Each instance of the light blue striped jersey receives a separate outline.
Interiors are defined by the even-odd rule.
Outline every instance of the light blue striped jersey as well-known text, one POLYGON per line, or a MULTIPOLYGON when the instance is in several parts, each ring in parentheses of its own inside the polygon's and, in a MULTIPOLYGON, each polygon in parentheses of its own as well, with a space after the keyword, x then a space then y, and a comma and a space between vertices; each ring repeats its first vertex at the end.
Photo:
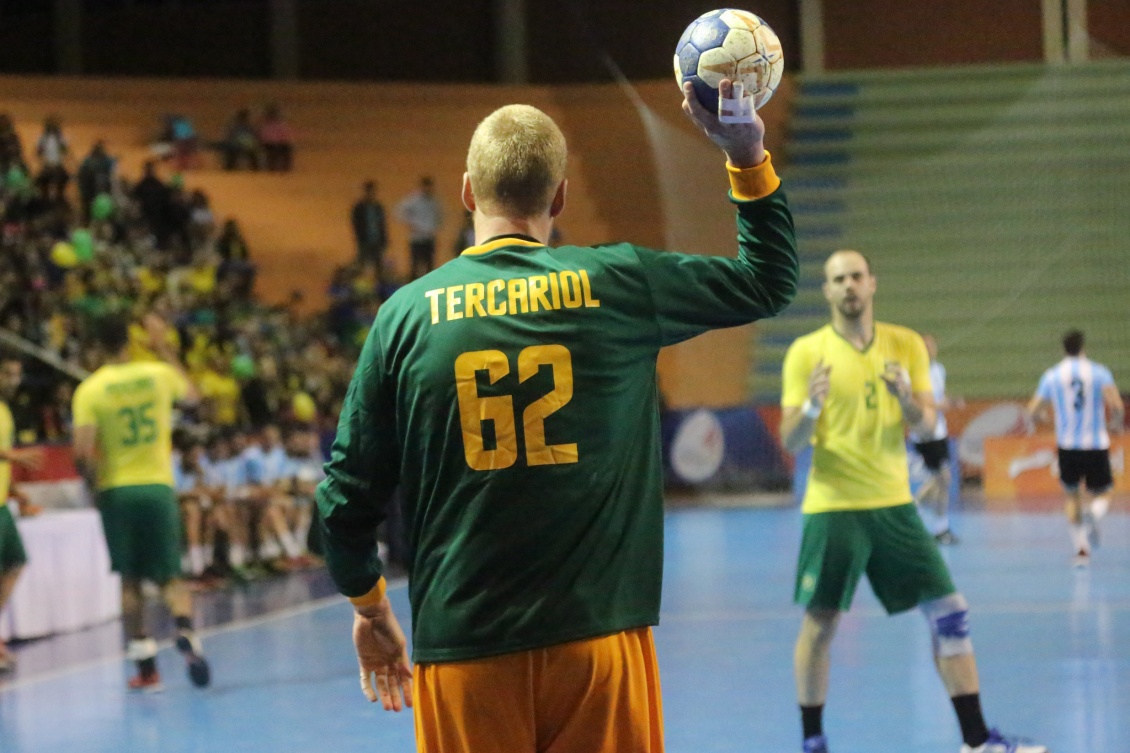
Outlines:
POLYGON ((930 364, 929 371, 934 400, 937 407, 937 420, 933 432, 926 434, 911 432, 911 440, 918 443, 944 439, 948 438, 948 428, 942 406, 945 400, 946 390, 946 369, 939 361, 933 360, 930 364))
POLYGON ((1110 440, 1106 425, 1106 413, 1102 393, 1105 386, 1114 383, 1112 375, 1108 368, 1083 356, 1073 357, 1068 356, 1042 375, 1036 396, 1049 402, 1054 407, 1057 442, 1059 448, 1077 450, 1101 450, 1110 448, 1110 440))

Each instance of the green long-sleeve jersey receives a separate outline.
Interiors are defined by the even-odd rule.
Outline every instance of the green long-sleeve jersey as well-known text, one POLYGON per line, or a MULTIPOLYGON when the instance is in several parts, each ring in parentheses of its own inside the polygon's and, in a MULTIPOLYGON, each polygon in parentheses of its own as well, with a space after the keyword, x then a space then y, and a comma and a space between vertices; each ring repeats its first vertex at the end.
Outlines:
POLYGON ((412 606, 414 661, 427 663, 462 660, 536 648, 658 623, 663 549, 662 472, 656 373, 658 350, 711 329, 740 325, 781 312, 795 296, 798 268, 792 219, 782 189, 756 200, 736 199, 739 257, 729 258, 654 251, 624 243, 592 247, 549 247, 521 235, 492 239, 400 290, 382 306, 364 347, 343 408, 333 451, 316 498, 325 524, 328 569, 343 594, 356 597, 371 591, 382 573, 374 535, 398 484, 412 553, 409 598, 412 606))

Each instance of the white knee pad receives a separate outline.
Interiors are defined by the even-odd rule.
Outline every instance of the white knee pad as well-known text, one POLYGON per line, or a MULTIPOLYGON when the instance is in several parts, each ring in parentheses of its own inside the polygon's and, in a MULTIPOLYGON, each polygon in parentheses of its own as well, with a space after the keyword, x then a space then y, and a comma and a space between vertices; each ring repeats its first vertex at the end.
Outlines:
POLYGON ((920 604, 931 631, 934 652, 937 657, 950 657, 974 653, 971 641, 967 602, 959 592, 942 598, 920 604))

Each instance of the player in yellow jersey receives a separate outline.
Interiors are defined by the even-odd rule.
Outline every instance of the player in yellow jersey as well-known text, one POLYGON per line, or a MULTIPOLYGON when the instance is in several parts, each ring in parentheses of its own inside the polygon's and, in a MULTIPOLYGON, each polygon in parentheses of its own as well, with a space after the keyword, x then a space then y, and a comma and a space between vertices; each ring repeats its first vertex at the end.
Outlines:
MULTIPOLYGON (((22 361, 12 356, 0 353, 0 611, 2 611, 12 593, 27 558, 15 521, 7 505, 11 490, 11 472, 14 464, 34 469, 42 464, 42 454, 37 450, 13 448, 14 422, 8 404, 13 398, 22 380, 22 361)), ((15 660, 4 643, 0 640, 0 673, 14 669, 15 660)))
POLYGON ((129 657, 137 663, 139 674, 128 683, 131 690, 152 691, 161 689, 156 663, 157 645, 144 626, 142 584, 146 579, 157 584, 177 627, 176 645, 187 661, 190 680, 199 687, 209 684, 210 671, 192 627, 192 596, 180 579, 180 517, 173 485, 171 434, 174 402, 195 399, 195 392, 163 334, 163 323, 150 323, 151 346, 163 361, 131 362, 128 328, 126 322, 111 318, 99 323, 98 338, 107 356, 106 363, 77 387, 73 401, 75 462, 96 496, 114 571, 122 576, 122 610, 129 657))
POLYGON ((831 643, 841 614, 850 608, 856 586, 864 573, 888 614, 920 607, 931 629, 935 662, 957 714, 964 740, 962 753, 1045 753, 1047 748, 1010 742, 986 726, 980 706, 978 675, 969 632, 967 603, 955 587, 934 540, 918 517, 909 486, 905 433, 908 428, 925 435, 932 431, 936 418, 926 345, 918 334, 906 328, 874 321, 873 304, 876 282, 866 258, 856 251, 837 251, 825 263, 823 292, 831 307, 831 324, 793 342, 784 362, 781 435, 786 449, 795 453, 812 444, 812 466, 803 503, 804 527, 797 572, 795 599, 806 608, 795 652, 795 670, 806 753, 828 753, 821 717, 828 688, 831 643))

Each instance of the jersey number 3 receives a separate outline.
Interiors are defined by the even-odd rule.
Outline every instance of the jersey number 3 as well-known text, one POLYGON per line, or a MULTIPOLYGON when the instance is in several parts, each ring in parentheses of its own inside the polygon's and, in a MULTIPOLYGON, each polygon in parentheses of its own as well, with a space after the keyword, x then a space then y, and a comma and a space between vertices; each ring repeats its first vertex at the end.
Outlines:
POLYGON ((1084 407, 1085 403, 1084 384, 1082 380, 1074 377, 1071 381, 1071 387, 1074 398, 1073 403, 1075 411, 1082 411, 1084 407))
MULTIPOLYGON (((510 364, 505 354, 497 349, 464 353, 456 359, 454 367, 466 463, 474 470, 496 470, 511 467, 519 455, 512 395, 483 397, 478 394, 477 373, 486 371, 492 385, 510 373, 510 364), (492 422, 494 437, 494 449, 486 450, 482 424, 492 422)), ((573 394, 573 378, 571 354, 563 345, 538 345, 525 348, 518 356, 518 379, 521 384, 537 374, 542 366, 551 366, 554 389, 526 407, 522 416, 527 464, 531 466, 576 463, 578 459, 577 443, 546 445, 544 420, 571 401, 573 394)))

